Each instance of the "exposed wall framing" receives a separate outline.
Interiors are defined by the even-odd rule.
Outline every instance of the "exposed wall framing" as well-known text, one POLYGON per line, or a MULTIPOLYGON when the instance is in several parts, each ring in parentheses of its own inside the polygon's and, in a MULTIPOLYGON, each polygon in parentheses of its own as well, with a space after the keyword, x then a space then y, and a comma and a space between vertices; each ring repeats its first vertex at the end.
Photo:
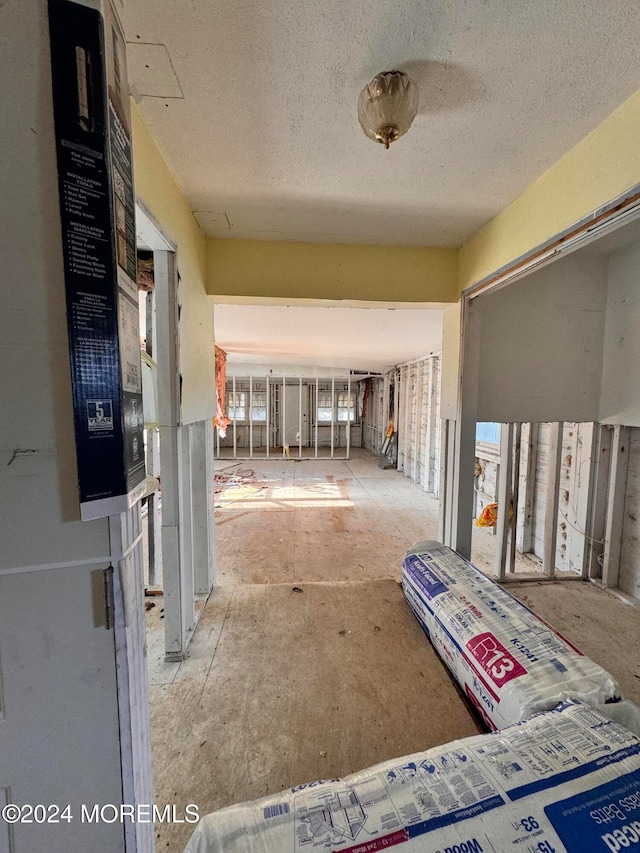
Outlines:
POLYGON ((216 458, 247 459, 277 457, 303 459, 322 457, 349 459, 351 447, 361 447, 361 428, 360 409, 364 387, 350 375, 309 378, 302 376, 277 376, 271 374, 259 377, 235 375, 228 379, 226 388, 228 416, 231 422, 224 436, 216 434, 216 458))
POLYGON ((522 565, 516 570, 516 552, 532 555, 529 571, 540 578, 589 578, 636 596, 640 593, 640 568, 637 560, 639 536, 640 429, 588 423, 501 424, 500 444, 492 447, 480 441, 476 442, 476 516, 489 502, 498 502, 498 526, 480 535, 496 534, 495 576, 501 580, 524 580, 522 565), (507 512, 511 505, 515 514, 509 519, 507 512))
POLYGON ((384 376, 372 380, 372 388, 363 429, 363 446, 375 453, 380 452, 390 421, 393 421, 398 440, 397 469, 430 493, 437 495, 440 477, 440 466, 439 462, 440 444, 439 414, 440 406, 440 356, 431 356, 398 366, 384 376))

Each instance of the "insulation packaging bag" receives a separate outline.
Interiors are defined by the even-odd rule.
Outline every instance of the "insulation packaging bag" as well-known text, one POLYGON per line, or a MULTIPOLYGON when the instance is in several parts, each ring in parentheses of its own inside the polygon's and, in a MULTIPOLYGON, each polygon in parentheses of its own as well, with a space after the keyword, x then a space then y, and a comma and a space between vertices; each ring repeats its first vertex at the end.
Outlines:
POLYGON ((567 703, 498 733, 475 736, 379 765, 344 778, 303 785, 267 798, 226 808, 202 818, 184 853, 373 853, 397 847, 399 853, 542 853, 612 853, 629 848, 640 851, 640 739, 588 706, 567 703))
POLYGON ((620 696, 619 685, 609 673, 585 656, 567 640, 520 602, 449 548, 436 542, 424 542, 407 552, 403 562, 402 583, 405 597, 434 646, 474 706, 491 729, 499 729, 526 719, 535 713, 551 709, 566 698, 594 705, 617 701, 620 696))
POLYGON ((640 738, 640 708, 629 700, 624 699, 618 702, 595 706, 598 711, 604 716, 614 721, 633 733, 640 738))

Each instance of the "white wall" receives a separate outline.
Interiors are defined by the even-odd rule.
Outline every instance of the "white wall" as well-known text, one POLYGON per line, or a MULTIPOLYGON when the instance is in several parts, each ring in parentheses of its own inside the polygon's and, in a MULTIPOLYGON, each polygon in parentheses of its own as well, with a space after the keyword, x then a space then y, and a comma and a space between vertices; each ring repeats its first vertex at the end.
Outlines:
MULTIPOLYGON (((564 571, 581 574, 585 543, 583 533, 587 526, 586 520, 588 496, 592 425, 568 422, 563 424, 561 462, 560 469, 555 568, 559 571, 564 571)), ((548 498, 549 459, 551 424, 545 423, 539 425, 536 459, 536 482, 532 522, 532 535, 533 553, 542 559, 544 552, 544 520, 548 498)))
MULTIPOLYGON (((182 424, 192 424, 214 417, 216 409, 213 301, 201 288, 187 278, 179 280, 178 297, 181 308, 179 324, 179 350, 180 372, 183 380, 181 394, 180 417, 182 424)), ((180 246, 178 245, 178 268, 180 272, 180 246)))
POLYGON ((388 387, 389 375, 385 377, 375 377, 370 380, 370 392, 367 402, 367 407, 362 428, 362 446, 377 455, 380 451, 388 428, 389 414, 385 409, 384 401, 385 393, 385 383, 388 387))
POLYGON ((393 381, 398 401, 397 410, 394 414, 394 425, 397 437, 397 469, 429 492, 437 496, 439 485, 439 457, 440 431, 439 426, 441 391, 441 356, 428 356, 413 362, 396 367, 383 377, 373 379, 363 430, 363 446, 375 453, 379 453, 388 427, 389 413, 385 406, 385 398, 393 381))
POLYGON ((441 397, 440 412, 442 418, 455 420, 457 416, 459 378, 460 341, 461 327, 460 322, 461 302, 446 308, 443 312, 443 335, 441 381, 441 397))
MULTIPOLYGON (((114 631, 105 627, 103 571, 113 561, 108 519, 80 523, 68 348, 50 70, 47 0, 22 0, 0 5, 0 96, 3 106, 3 128, 0 137, 0 197, 2 201, 0 244, 3 301, 0 321, 0 543, 0 795, 25 803, 70 803, 79 819, 81 803, 121 802, 123 777, 117 686, 121 673, 116 669, 114 631)), ((118 824, 83 825, 77 820, 52 826, 14 827, 15 851, 85 853, 89 849, 124 851, 124 828, 118 824)), ((0 850, 9 849, 5 824, 0 820, 0 850)))
POLYGON ((608 287, 604 341, 604 352, 599 417, 600 422, 640 427, 640 321, 640 242, 612 253, 609 263, 608 287))
POLYGON ((606 259, 584 258, 574 254, 498 291, 477 298, 480 335, 478 402, 477 420, 499 422, 596 421, 598 417, 606 302, 606 259))
POLYGON ((439 428, 440 404, 441 360, 440 356, 430 356, 396 368, 396 380, 399 384, 398 407, 395 417, 395 422, 398 438, 398 470, 431 493, 438 494, 440 432, 439 428))
POLYGON ((620 589, 640 599, 640 428, 631 428, 630 453, 628 466, 622 535, 622 541, 619 578, 618 582, 620 589))

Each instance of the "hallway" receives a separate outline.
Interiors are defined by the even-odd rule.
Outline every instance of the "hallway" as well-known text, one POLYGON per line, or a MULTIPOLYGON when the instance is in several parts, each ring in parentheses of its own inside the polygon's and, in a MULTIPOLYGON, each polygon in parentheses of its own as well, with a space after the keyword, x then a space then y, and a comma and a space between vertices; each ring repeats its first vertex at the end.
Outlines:
MULTIPOLYGON (((314 780, 347 774, 380 761, 473 734, 479 729, 405 603, 399 583, 402 556, 411 544, 437 535, 437 501, 395 470, 381 471, 374 456, 359 450, 351 461, 245 461, 229 467, 229 460, 219 460, 216 478, 216 523, 219 584, 204 607, 186 661, 167 665, 162 658, 162 598, 155 598, 147 616, 155 802, 175 804, 181 814, 186 804, 195 803, 201 815, 220 807, 314 780)), ((637 644, 637 608, 589 584, 568 582, 510 587, 622 680, 627 696, 640 700, 640 669, 632 653, 637 644), (622 643, 615 648, 607 638, 610 624, 617 624, 622 643)), ((190 833, 190 825, 171 824, 158 827, 157 850, 180 851, 190 833)))
MULTIPOLYGON (((151 714, 156 802, 198 805, 201 815, 225 805, 317 779, 346 774, 372 763, 477 732, 477 726, 405 603, 399 583, 402 555, 414 542, 437 534, 437 501, 394 470, 380 471, 376 457, 358 449, 350 461, 251 460, 229 467, 229 459, 217 462, 216 527, 219 583, 204 608, 186 662, 169 665, 162 660, 162 599, 150 599, 157 605, 148 612, 151 714), (449 711, 445 720, 439 712, 444 703, 449 711)), ((180 851, 190 832, 189 825, 160 826, 156 848, 180 851)))

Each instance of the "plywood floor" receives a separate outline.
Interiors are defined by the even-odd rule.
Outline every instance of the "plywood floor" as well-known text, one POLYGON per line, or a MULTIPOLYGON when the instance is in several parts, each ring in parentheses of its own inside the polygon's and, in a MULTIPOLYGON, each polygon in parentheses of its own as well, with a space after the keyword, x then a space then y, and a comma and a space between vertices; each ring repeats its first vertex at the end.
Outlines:
MULTIPOLYGON (((201 813, 318 778, 346 774, 377 762, 475 733, 478 728, 405 603, 399 585, 401 559, 407 548, 422 539, 437 538, 437 502, 396 471, 380 471, 374 457, 359 450, 350 462, 322 460, 304 462, 254 460, 229 467, 228 459, 219 462, 216 520, 219 584, 202 611, 187 660, 178 665, 163 663, 161 597, 147 615, 155 803, 197 804, 201 813)), ((572 582, 549 585, 529 584, 509 588, 619 677, 630 698, 634 688, 640 703, 640 641, 638 609, 589 585, 572 582)), ((181 851, 190 828, 176 824, 158 827, 157 850, 181 851)))

